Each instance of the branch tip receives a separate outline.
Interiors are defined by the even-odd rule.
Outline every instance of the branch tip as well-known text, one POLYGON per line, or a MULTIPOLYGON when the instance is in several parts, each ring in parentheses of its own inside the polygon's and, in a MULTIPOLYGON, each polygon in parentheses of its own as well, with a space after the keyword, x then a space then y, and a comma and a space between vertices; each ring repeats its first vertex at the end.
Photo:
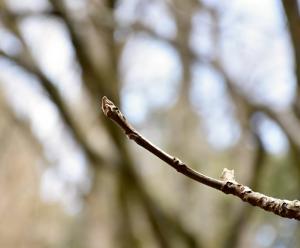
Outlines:
POLYGON ((107 117, 108 115, 108 114, 111 110, 111 108, 115 106, 112 101, 111 101, 105 96, 103 96, 102 99, 101 104, 101 108, 103 112, 107 117))

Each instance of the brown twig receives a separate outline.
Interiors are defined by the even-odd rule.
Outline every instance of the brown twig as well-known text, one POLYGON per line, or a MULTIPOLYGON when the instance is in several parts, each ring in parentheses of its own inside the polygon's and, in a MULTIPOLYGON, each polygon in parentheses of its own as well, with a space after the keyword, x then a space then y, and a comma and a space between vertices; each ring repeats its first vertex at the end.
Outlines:
POLYGON ((182 162, 179 159, 168 154, 157 147, 141 135, 129 124, 124 116, 116 106, 105 96, 102 99, 102 110, 105 115, 119 125, 125 132, 128 138, 132 140, 164 161, 179 172, 192 179, 213 188, 221 191, 227 194, 231 194, 237 196, 242 200, 249 203, 254 206, 257 206, 265 210, 286 218, 290 218, 300 220, 300 201, 296 200, 292 201, 279 199, 267 196, 259 192, 255 192, 248 187, 236 182, 234 178, 234 172, 225 168, 222 173, 221 180, 215 179, 207 176, 192 169, 182 162))

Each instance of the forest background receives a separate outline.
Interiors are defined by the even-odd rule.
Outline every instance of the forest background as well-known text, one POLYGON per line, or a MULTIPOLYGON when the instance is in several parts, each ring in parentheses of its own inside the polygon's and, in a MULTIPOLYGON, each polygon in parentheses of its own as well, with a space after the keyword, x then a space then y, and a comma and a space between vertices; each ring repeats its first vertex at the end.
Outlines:
POLYGON ((145 247, 273 247, 280 248, 297 247, 300 241, 300 227, 298 221, 286 219, 253 207, 229 195, 225 195, 182 176, 149 153, 128 140, 120 130, 102 114, 100 107, 101 97, 106 95, 116 103, 136 129, 157 145, 186 162, 193 168, 215 178, 220 176, 223 168, 234 169, 238 181, 268 195, 284 199, 299 199, 300 163, 300 9, 298 0, 235 0, 231 1, 193 0, 0 0, 0 223, 0 246, 8 248, 23 247, 37 248, 145 247))

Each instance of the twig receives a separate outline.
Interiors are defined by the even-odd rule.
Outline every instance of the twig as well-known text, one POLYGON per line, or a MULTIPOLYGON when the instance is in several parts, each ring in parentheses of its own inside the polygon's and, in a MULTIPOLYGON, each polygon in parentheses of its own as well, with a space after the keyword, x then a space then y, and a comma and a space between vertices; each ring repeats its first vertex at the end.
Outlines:
POLYGON ((231 194, 237 196, 242 200, 249 203, 254 206, 257 206, 267 211, 272 212, 277 215, 287 218, 300 220, 300 201, 296 200, 291 201, 279 199, 267 196, 259 192, 255 192, 248 187, 236 182, 234 178, 234 172, 225 168, 224 169, 220 180, 215 179, 207 176, 192 169, 175 157, 171 156, 154 145, 141 135, 129 124, 124 116, 116 106, 105 96, 102 99, 102 110, 105 115, 119 125, 125 132, 128 138, 132 140, 164 161, 179 172, 192 179, 208 186, 224 192, 226 194, 231 194))

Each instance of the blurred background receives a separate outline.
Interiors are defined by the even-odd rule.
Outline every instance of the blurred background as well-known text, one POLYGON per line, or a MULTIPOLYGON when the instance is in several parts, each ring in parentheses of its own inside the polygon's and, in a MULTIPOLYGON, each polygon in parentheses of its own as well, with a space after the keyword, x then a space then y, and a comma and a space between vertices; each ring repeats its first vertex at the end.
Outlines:
POLYGON ((300 227, 297 221, 289 220, 250 206, 236 198, 223 194, 184 177, 155 157, 128 140, 119 128, 103 116, 100 107, 101 96, 106 95, 118 105, 131 123, 152 142, 181 159, 195 169, 215 178, 219 177, 224 166, 234 170, 238 181, 268 195, 285 199, 299 199, 300 163, 300 6, 297 0, 235 0, 229 1, 194 0, 0 0, 0 223, 0 248, 35 248, 162 247, 205 247, 212 248, 259 247, 295 248, 300 241, 300 227))

